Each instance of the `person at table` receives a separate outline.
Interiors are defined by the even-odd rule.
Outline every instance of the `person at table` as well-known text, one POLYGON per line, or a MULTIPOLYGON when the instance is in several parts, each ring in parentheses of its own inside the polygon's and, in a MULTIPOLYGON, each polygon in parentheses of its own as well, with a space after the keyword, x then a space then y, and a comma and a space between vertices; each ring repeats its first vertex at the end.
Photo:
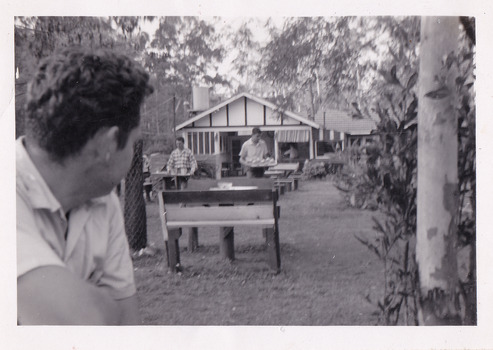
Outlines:
POLYGON ((293 160, 298 158, 298 151, 294 143, 290 143, 289 145, 289 149, 288 150, 284 152, 284 156, 287 157, 289 157, 290 161, 294 161, 293 160))
POLYGON ((112 51, 74 47, 64 49, 42 60, 28 86, 26 110, 25 135, 16 140, 17 276, 17 320, 19 324, 64 325, 140 324, 140 320, 131 259, 119 200, 113 190, 129 170, 134 154, 134 145, 140 138, 140 107, 145 97, 152 92, 148 75, 142 66, 130 58, 112 51))
POLYGON ((247 177, 251 178, 254 177, 263 177, 265 171, 265 167, 259 167, 251 166, 267 158, 270 156, 267 146, 264 140, 261 139, 261 130, 258 128, 253 128, 251 138, 246 141, 242 146, 240 153, 240 162, 244 167, 246 171, 247 177))
MULTIPOLYGON (((181 175, 191 175, 196 171, 197 167, 197 163, 192 151, 184 146, 184 137, 177 137, 176 142, 177 147, 171 154, 166 166, 168 172, 172 174, 181 175)), ((177 188, 181 189, 185 189, 187 187, 188 181, 189 176, 177 176, 177 188)))

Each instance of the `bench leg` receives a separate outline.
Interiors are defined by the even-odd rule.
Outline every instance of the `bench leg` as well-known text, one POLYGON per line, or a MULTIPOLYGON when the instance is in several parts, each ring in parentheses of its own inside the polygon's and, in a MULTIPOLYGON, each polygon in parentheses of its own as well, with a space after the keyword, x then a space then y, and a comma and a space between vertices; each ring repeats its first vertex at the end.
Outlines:
POLYGON ((281 264, 280 257, 279 232, 274 227, 269 228, 264 228, 263 230, 265 234, 266 238, 268 259, 268 263, 270 267, 278 273, 279 273, 281 264))
POLYGON ((233 260, 235 259, 234 252, 234 228, 232 227, 221 227, 220 230, 220 254, 222 258, 226 258, 232 261, 233 260))
POLYGON ((188 234, 188 250, 189 252, 193 252, 197 250, 198 246, 198 229, 197 227, 187 228, 188 234))
POLYGON ((181 228, 175 229, 168 229, 168 238, 167 245, 168 265, 169 269, 173 272, 178 272, 180 264, 179 240, 179 238, 181 235, 181 228))
POLYGON ((294 179, 293 182, 293 190, 297 190, 298 188, 298 179, 294 179))

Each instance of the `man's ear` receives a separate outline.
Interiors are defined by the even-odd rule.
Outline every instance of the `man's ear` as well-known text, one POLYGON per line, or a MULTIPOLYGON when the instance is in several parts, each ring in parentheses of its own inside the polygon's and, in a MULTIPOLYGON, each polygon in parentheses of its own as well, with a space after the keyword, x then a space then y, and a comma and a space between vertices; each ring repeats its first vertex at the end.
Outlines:
POLYGON ((106 131, 106 135, 108 144, 108 150, 112 155, 118 148, 118 139, 120 131, 119 127, 115 126, 112 126, 106 131))
POLYGON ((118 146, 118 142, 119 128, 113 125, 112 127, 101 129, 97 132, 94 139, 98 141, 94 145, 94 151, 98 159, 104 163, 107 163, 113 155, 117 150, 118 146))

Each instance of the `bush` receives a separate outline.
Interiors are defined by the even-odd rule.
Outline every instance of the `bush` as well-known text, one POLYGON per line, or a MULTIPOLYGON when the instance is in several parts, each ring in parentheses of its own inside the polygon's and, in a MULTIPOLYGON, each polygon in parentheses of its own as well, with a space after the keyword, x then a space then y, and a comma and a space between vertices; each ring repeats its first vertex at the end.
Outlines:
POLYGON ((311 179, 318 178, 318 179, 325 178, 328 173, 324 163, 320 161, 315 160, 311 160, 306 162, 303 168, 303 177, 307 179, 311 179))
POLYGON ((216 170, 216 165, 206 161, 197 161, 197 164, 198 168, 194 174, 194 178, 204 178, 202 177, 209 178, 215 178, 216 170))

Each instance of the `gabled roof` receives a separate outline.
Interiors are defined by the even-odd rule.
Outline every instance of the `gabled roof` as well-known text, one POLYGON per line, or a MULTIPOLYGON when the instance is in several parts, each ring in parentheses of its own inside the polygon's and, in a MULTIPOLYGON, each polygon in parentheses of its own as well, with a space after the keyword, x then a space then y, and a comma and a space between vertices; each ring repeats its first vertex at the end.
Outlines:
MULTIPOLYGON (((241 98, 245 97, 270 108, 275 110, 279 107, 265 99, 258 97, 246 92, 243 92, 229 99, 224 101, 213 107, 206 110, 184 122, 176 126, 176 130, 179 130, 203 118, 208 116, 212 113, 233 102, 241 98)), ((294 113, 290 111, 283 111, 283 115, 287 116, 317 129, 321 126, 315 122, 304 117, 294 113)))
POLYGON ((351 112, 342 110, 329 109, 327 110, 318 112, 315 117, 315 121, 323 128, 325 124, 325 129, 332 130, 349 134, 354 135, 370 134, 372 130, 377 130, 376 122, 368 118, 360 118, 352 116, 351 112), (325 123, 324 120, 324 111, 325 113, 325 123))

